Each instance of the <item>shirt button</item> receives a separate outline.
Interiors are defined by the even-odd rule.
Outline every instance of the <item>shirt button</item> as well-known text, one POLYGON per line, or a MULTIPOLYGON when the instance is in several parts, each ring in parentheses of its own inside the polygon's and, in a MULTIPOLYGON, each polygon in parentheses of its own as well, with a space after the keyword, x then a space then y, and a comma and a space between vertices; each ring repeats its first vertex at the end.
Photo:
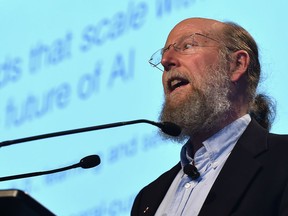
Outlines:
POLYGON ((212 165, 212 166, 214 169, 217 168, 218 164, 219 166, 218 162, 214 162, 212 165))
POLYGON ((185 186, 186 190, 187 189, 192 185, 190 183, 186 183, 185 186))

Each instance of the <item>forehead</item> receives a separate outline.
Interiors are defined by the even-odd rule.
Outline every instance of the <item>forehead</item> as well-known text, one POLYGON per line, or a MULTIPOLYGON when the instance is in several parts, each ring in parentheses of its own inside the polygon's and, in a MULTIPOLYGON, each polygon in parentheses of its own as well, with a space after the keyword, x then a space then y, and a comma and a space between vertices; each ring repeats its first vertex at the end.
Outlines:
POLYGON ((221 22, 215 20, 199 18, 191 18, 183 21, 177 24, 171 31, 168 36, 166 43, 166 45, 173 43, 178 39, 184 36, 190 35, 197 32, 197 33, 201 33, 205 35, 210 36, 214 35, 220 30, 221 26, 221 22))

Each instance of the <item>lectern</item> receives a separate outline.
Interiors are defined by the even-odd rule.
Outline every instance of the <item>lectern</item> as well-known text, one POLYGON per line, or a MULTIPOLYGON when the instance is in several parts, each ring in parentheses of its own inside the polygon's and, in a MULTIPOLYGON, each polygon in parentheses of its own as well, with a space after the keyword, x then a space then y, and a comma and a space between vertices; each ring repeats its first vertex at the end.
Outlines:
POLYGON ((21 190, 14 189, 11 189, 7 190, 0 190, 0 215, 11 216, 55 216, 55 214, 54 214, 42 205, 29 195, 24 192, 21 190))

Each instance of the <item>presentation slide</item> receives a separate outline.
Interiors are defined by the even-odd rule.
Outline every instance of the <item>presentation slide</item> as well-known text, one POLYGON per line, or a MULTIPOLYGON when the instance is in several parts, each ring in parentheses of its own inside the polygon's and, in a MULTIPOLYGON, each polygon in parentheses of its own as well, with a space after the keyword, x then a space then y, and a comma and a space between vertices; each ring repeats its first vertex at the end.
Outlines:
MULTIPOLYGON (((153 53, 164 46, 167 35, 176 23, 188 17, 203 17, 236 22, 248 30, 258 42, 262 67, 262 78, 259 90, 271 96, 277 103, 277 114, 271 132, 283 134, 288 133, 287 121, 288 117, 287 84, 288 77, 286 61, 288 31, 286 27, 288 2, 278 0, 273 1, 189 0, 129 0, 83 1, 53 0, 47 1, 25 0, 0 0, 0 141, 12 140, 42 134, 112 123, 142 119, 158 121, 164 97, 161 80, 162 72, 150 66, 148 61, 153 53)), ((98 166, 90 169, 77 168, 53 174, 0 182, 0 190, 11 189, 23 190, 56 215, 67 216, 129 216, 133 201, 139 190, 177 163, 180 158, 181 144, 165 140, 160 137, 158 128, 144 123, 131 125, 32 141, 0 147, 0 177, 56 169, 77 163, 83 158, 90 155, 99 155, 101 162, 98 166)))

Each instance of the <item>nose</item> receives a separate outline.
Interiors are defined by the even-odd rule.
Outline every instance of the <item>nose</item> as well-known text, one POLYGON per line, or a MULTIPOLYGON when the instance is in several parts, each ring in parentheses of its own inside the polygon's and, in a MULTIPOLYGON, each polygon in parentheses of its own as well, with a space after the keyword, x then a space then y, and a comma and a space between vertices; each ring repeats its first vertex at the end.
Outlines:
POLYGON ((161 63, 163 65, 164 69, 164 71, 169 71, 175 67, 177 67, 179 64, 178 57, 177 59, 177 54, 173 46, 169 46, 165 51, 162 56, 161 63))

